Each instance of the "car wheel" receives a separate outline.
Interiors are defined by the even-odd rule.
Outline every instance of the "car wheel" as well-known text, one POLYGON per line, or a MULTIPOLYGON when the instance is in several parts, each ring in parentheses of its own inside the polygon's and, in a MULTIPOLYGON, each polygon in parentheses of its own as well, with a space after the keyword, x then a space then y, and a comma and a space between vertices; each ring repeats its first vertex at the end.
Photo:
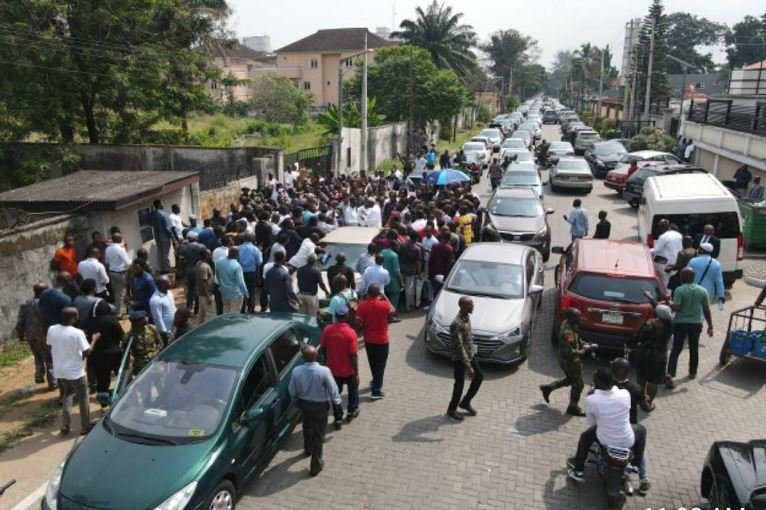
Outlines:
POLYGON ((236 489, 231 481, 227 480, 222 480, 216 487, 203 507, 212 510, 233 510, 236 506, 236 489))
POLYGON ((630 206, 633 208, 638 208, 639 206, 638 200, 634 198, 630 202, 630 206))
POLYGON ((593 188, 589 188, 585 190, 585 194, 590 194, 593 190, 593 188))

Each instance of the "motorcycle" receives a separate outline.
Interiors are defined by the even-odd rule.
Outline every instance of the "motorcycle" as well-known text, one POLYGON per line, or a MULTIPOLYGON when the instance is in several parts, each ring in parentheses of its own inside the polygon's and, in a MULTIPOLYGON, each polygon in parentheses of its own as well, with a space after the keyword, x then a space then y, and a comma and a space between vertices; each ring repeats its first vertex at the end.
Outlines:
POLYGON ((630 463, 633 457, 631 449, 595 445, 590 451, 594 458, 590 462, 596 465, 597 471, 604 484, 607 497, 607 507, 611 510, 621 510, 625 504, 626 496, 633 496, 634 491, 628 475, 637 470, 630 463))
POLYGON ((471 163, 469 166, 469 175, 471 179, 471 184, 478 184, 480 180, 481 176, 481 170, 480 166, 475 163, 471 163))
POLYGON ((535 152, 536 160, 539 168, 545 170, 549 169, 554 166, 554 162, 551 158, 549 153, 546 152, 544 156, 538 148, 535 152))

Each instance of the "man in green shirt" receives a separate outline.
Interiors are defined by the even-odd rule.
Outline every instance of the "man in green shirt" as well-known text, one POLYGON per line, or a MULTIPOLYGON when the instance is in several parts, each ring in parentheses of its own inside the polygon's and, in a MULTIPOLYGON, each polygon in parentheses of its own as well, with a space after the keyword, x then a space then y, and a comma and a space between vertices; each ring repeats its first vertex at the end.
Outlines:
POLYGON ((703 315, 708 326, 707 333, 709 337, 713 337, 713 328, 709 304, 708 294, 704 287, 694 283, 695 273, 691 268, 685 268, 680 271, 680 279, 681 285, 675 289, 671 306, 675 314, 673 344, 668 363, 668 374, 666 378, 666 387, 671 388, 675 386, 673 379, 676 375, 677 361, 688 337, 690 355, 689 366, 689 378, 694 379, 697 373, 699 340, 702 330, 703 315))

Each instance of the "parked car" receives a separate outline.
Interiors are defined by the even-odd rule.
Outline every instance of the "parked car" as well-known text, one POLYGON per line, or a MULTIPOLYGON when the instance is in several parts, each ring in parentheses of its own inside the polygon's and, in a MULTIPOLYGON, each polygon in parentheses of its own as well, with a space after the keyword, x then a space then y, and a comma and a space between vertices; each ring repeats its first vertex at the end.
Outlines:
POLYGON ((525 162, 530 162, 534 164, 534 157, 530 151, 526 149, 506 149, 504 153, 504 157, 511 157, 509 158, 517 157, 513 164, 525 162))
POLYGON ((563 156, 575 156, 574 149, 571 144, 571 143, 563 141, 552 141, 549 148, 548 153, 553 157, 559 158, 563 156))
POLYGON ((766 495, 763 490, 766 485, 766 440, 753 440, 748 442, 730 441, 715 441, 711 447, 704 462, 700 485, 701 495, 708 500, 708 509, 735 509, 766 510, 766 495))
POLYGON ((520 138, 524 140, 527 148, 531 148, 533 139, 533 135, 530 131, 519 129, 517 129, 511 136, 510 138, 520 138))
POLYGON ((542 130, 540 125, 535 121, 531 120, 527 120, 519 126, 519 129, 525 130, 530 132, 533 136, 534 140, 541 139, 542 134, 542 130))
POLYGON ((510 166, 508 170, 504 173, 500 183, 500 188, 529 188, 533 190, 539 199, 543 200, 543 187, 539 173, 534 165, 529 163, 518 163, 510 166))
POLYGON ((628 176, 628 168, 633 161, 637 161, 639 166, 644 166, 648 164, 664 163, 671 164, 677 164, 681 162, 674 154, 664 152, 651 150, 644 150, 627 153, 621 158, 615 169, 608 171, 604 183, 606 187, 614 190, 621 194, 625 189, 628 176))
POLYGON ((556 110, 548 110, 544 113, 543 118, 543 124, 557 124, 558 122, 558 116, 555 111, 556 110))
POLYGON ((604 178, 609 170, 614 169, 627 151, 621 143, 612 140, 594 143, 592 148, 585 151, 584 158, 588 163, 595 177, 600 178, 604 178))
POLYGON ((454 266, 428 312, 424 336, 427 349, 436 355, 451 356, 450 324, 459 311, 458 302, 461 296, 471 296, 475 306, 471 319, 473 339, 477 349, 476 357, 481 362, 505 365, 520 364, 527 358, 530 340, 537 316, 535 312, 541 301, 544 281, 544 263, 539 252, 527 246, 507 243, 474 243, 466 248, 454 266))
POLYGON ((529 113, 527 117, 528 120, 537 122, 538 125, 541 125, 543 123, 541 115, 538 113, 529 113))
POLYGON ((469 164, 476 163, 479 167, 488 166, 490 159, 490 152, 483 141, 471 141, 466 143, 461 147, 466 158, 466 162, 469 164))
MULTIPOLYGON (((545 209, 536 192, 528 188, 503 188, 495 191, 488 201, 487 210, 487 221, 499 234, 503 241, 522 243, 533 247, 542 253, 545 262, 550 258, 550 246, 551 232, 547 220, 547 216, 553 213, 552 209, 545 209)), ((509 170, 506 174, 514 172, 516 170, 509 170)))
POLYGON ((580 334, 585 341, 597 344, 599 350, 623 352, 627 340, 633 337, 638 328, 652 316, 653 308, 644 291, 648 291, 658 300, 665 295, 665 286, 654 265, 649 249, 639 242, 595 239, 579 239, 565 249, 553 246, 552 252, 562 255, 555 271, 556 294, 554 298, 555 308, 554 322, 551 334, 551 341, 557 344, 560 325, 564 318, 564 311, 569 308, 577 308, 581 313, 580 334))
POLYGON ((581 155, 587 150, 592 148, 594 143, 601 141, 601 137, 597 131, 590 129, 577 130, 574 144, 575 154, 577 155, 581 155))
POLYGON ((572 189, 584 191, 589 194, 593 188, 593 176, 587 163, 584 159, 568 157, 559 159, 549 172, 549 182, 551 191, 556 191, 560 188, 572 189))
POLYGON ((288 314, 249 315, 231 314, 215 318, 170 344, 119 394, 114 396, 112 409, 72 450, 54 472, 45 492, 42 508, 48 510, 78 508, 168 509, 173 508, 235 508, 238 496, 263 468, 298 420, 299 413, 287 390, 292 369, 302 363, 301 348, 304 344, 318 345, 320 333, 313 318, 288 314))
POLYGON ((469 140, 472 142, 480 142, 484 144, 485 148, 489 151, 491 151, 493 147, 488 137, 483 136, 474 136, 469 140))
POLYGON ((516 149, 520 149, 527 150, 527 145, 522 138, 512 138, 507 138, 501 143, 500 152, 500 158, 502 159, 508 150, 516 149))
POLYGON ((632 207, 638 208, 643 194, 643 190, 646 179, 653 176, 678 174, 685 173, 707 173, 707 171, 699 167, 693 165, 683 164, 674 164, 670 165, 662 164, 651 164, 641 168, 632 174, 627 180, 625 189, 622 194, 622 198, 626 200, 632 207))
POLYGON ((488 128, 483 130, 482 130, 479 136, 485 137, 489 140, 490 147, 499 146, 503 140, 504 136, 501 130, 497 128, 488 128))

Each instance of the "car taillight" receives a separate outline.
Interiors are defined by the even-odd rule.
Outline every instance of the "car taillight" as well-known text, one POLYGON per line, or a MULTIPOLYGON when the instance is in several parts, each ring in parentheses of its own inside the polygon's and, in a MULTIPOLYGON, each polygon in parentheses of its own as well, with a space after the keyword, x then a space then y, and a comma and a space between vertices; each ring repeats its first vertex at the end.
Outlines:
POLYGON ((744 259, 744 249, 745 245, 743 233, 740 232, 737 237, 737 260, 740 261, 744 259))
POLYGON ((646 243, 647 245, 650 249, 653 248, 654 244, 654 239, 651 233, 650 232, 647 236, 646 243))
POLYGON ((563 296, 561 302, 561 307, 562 311, 570 308, 574 308, 581 311, 581 307, 580 303, 579 303, 568 296, 563 296))

